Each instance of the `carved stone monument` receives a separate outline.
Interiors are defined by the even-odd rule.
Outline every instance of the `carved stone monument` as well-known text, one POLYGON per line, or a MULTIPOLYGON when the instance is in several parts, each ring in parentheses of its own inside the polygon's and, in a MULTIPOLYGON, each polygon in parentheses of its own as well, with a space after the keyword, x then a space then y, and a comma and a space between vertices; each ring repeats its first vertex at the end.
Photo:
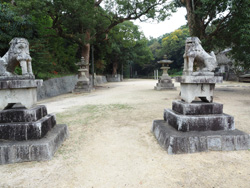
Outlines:
POLYGON ((14 38, 10 43, 10 49, 0 60, 0 141, 0 164, 4 164, 37 160, 48 160, 52 158, 54 153, 61 144, 66 138, 68 134, 66 125, 56 125, 55 115, 47 114, 47 110, 45 106, 41 105, 36 106, 37 98, 37 87, 42 84, 43 80, 35 80, 35 78, 32 71, 31 58, 29 54, 29 44, 27 40, 23 38, 14 38), (17 75, 13 72, 18 64, 20 64, 22 71, 22 75, 17 75))
POLYGON ((77 92, 91 92, 92 89, 93 91, 93 89, 90 83, 89 78, 87 78, 86 74, 88 71, 87 66, 89 65, 84 59, 84 57, 82 57, 80 62, 76 63, 77 66, 79 66, 78 73, 78 80, 74 91, 77 92))
POLYGON ((222 77, 215 77, 213 71, 216 66, 216 59, 212 52, 210 55, 204 51, 200 44, 200 40, 196 37, 191 37, 186 40, 186 45, 184 57, 184 67, 183 76, 177 80, 181 82, 181 101, 172 101, 172 109, 164 109, 164 120, 154 120, 152 130, 160 145, 166 149, 169 154, 189 153, 207 151, 238 150, 249 149, 250 136, 246 133, 235 129, 234 121, 234 117, 223 113, 223 104, 215 103, 213 101, 213 92, 215 87, 215 83, 222 83, 222 77), (202 100, 195 100, 199 98, 202 100), (194 73, 195 67, 197 68, 194 73))
POLYGON ((171 78, 168 74, 168 70, 170 69, 169 64, 170 64, 174 61, 168 60, 167 61, 167 57, 168 56, 164 55, 164 59, 160 61, 157 62, 163 65, 162 66, 161 69, 163 70, 163 74, 162 75, 158 80, 158 82, 154 88, 154 89, 159 91, 160 90, 171 90, 176 89, 176 88, 172 82, 171 78))

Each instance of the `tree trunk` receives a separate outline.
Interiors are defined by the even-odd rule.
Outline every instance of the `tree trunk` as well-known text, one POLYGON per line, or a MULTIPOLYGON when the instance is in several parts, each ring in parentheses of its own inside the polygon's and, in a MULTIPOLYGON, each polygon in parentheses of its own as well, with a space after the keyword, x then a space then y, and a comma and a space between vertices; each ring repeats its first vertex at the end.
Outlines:
POLYGON ((113 63, 113 70, 112 75, 117 75, 118 63, 116 59, 113 63))
MULTIPOLYGON (((88 65, 90 62, 90 42, 89 44, 90 36, 90 32, 86 32, 86 34, 85 39, 88 43, 82 46, 82 49, 81 56, 84 57, 86 63, 87 61, 88 65)), ((87 67, 88 71, 86 72, 86 76, 89 77, 89 65, 87 67)))
POLYGON ((204 23, 203 23, 201 18, 196 14, 195 13, 196 5, 197 7, 201 6, 201 3, 199 1, 195 0, 185 0, 185 5, 187 12, 187 17, 188 23, 190 34, 190 36, 195 36, 201 39, 204 39, 205 37, 205 28, 204 23))

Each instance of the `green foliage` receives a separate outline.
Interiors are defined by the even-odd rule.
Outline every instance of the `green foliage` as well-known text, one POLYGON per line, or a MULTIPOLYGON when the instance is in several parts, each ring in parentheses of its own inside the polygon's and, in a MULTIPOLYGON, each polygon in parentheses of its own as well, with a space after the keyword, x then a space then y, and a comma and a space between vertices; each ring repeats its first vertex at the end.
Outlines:
POLYGON ((167 55, 168 60, 173 60, 173 63, 169 65, 171 67, 170 71, 173 70, 175 71, 171 74, 176 74, 175 72, 176 72, 180 71, 183 64, 183 56, 185 48, 185 41, 188 36, 189 38, 189 30, 187 26, 181 26, 181 27, 173 32, 164 34, 161 38, 157 39, 153 39, 149 42, 150 46, 149 47, 154 55, 155 59, 155 61, 151 62, 151 66, 150 64, 148 65, 149 69, 159 69, 161 65, 158 64, 157 61, 162 60, 164 55, 167 55), (158 42, 159 40, 163 42, 158 42))
POLYGON ((217 49, 217 51, 222 50, 229 47, 232 48, 231 55, 235 59, 236 67, 239 66, 244 70, 249 70, 250 66, 249 60, 250 58, 250 18, 250 0, 213 0, 215 1, 207 0, 175 0, 176 6, 185 6, 188 11, 188 23, 191 36, 196 36, 201 39, 205 50, 209 51, 217 49))
POLYGON ((147 45, 148 41, 140 31, 139 33, 138 27, 131 22, 127 21, 114 27, 109 33, 108 40, 106 41, 100 41, 101 43, 96 48, 96 57, 99 59, 103 59, 106 63, 106 69, 102 71, 111 75, 114 66, 112 65, 117 64, 117 69, 120 74, 122 70, 122 65, 125 70, 132 62, 134 66, 137 66, 137 72, 143 69, 144 65, 152 60, 152 54, 150 50, 147 45))
POLYGON ((125 0, 105 0, 104 3, 105 10, 110 13, 113 13, 113 15, 119 15, 120 17, 134 19, 140 18, 141 20, 154 19, 160 21, 162 21, 166 19, 166 17, 170 16, 173 11, 177 11, 172 1, 166 0, 129 0, 131 1, 125 0))
POLYGON ((15 0, 14 5, 7 1, 3 4, 6 5, 5 12, 1 10, 1 20, 0 27, 2 33, 0 38, 6 41, 1 40, 0 49, 6 49, 9 42, 13 35, 28 38, 29 40, 34 72, 36 76, 46 78, 52 75, 65 74, 76 71, 75 62, 84 54, 85 44, 94 44, 95 48, 95 57, 97 64, 98 71, 103 72, 110 72, 113 68, 112 64, 117 63, 119 72, 123 64, 124 67, 130 63, 139 70, 143 72, 146 66, 153 58, 152 54, 148 47, 148 42, 146 39, 131 22, 124 21, 139 19, 144 20, 150 19, 163 20, 176 10, 172 3, 167 0, 134 0, 130 1, 124 0, 105 0, 101 1, 89 0, 76 0, 72 1, 64 0, 43 1, 37 0, 15 0), (9 32, 9 38, 3 35, 5 30, 9 32), (5 29, 9 22, 16 23, 5 29), (17 32, 20 34, 14 34, 10 32, 17 32), (2 18, 7 18, 2 23, 2 18), (1 48, 2 43, 6 46, 1 48))
POLYGON ((245 71, 249 71, 250 69, 250 1, 248 0, 241 0, 240 2, 238 1, 234 1, 233 4, 234 10, 233 8, 233 13, 234 17, 230 20, 229 27, 229 31, 231 32, 226 35, 231 37, 231 44, 226 42, 227 46, 231 46, 232 48, 231 54, 233 59, 235 59, 235 67, 239 66, 243 69, 243 73, 245 71), (240 8, 241 9, 238 8, 242 3, 245 5, 240 8))
POLYGON ((178 76, 182 76, 182 73, 183 71, 179 69, 170 69, 168 72, 168 74, 172 77, 178 76))
POLYGON ((170 65, 172 69, 173 68, 178 68, 180 69, 183 63, 183 56, 185 48, 185 41, 186 39, 189 35, 189 31, 187 27, 185 26, 178 29, 171 33, 166 37, 162 39, 162 49, 160 53, 158 54, 162 56, 163 58, 164 54, 167 54, 168 58, 174 61, 174 63, 170 65))
POLYGON ((29 39, 33 37, 35 31, 34 30, 32 21, 30 16, 20 16, 14 11, 14 7, 12 5, 5 3, 1 3, 0 6, 0 52, 0 56, 3 56, 7 51, 9 47, 9 42, 15 37, 22 37, 27 38, 29 39))

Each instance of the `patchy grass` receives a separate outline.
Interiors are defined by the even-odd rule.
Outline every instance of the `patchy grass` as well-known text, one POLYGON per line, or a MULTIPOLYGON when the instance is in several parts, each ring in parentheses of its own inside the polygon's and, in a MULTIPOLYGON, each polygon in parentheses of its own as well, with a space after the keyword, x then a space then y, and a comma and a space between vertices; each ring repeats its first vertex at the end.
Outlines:
POLYGON ((135 108, 131 106, 126 104, 109 104, 105 105, 89 105, 81 106, 77 108, 72 108, 62 113, 58 113, 56 116, 58 124, 67 124, 70 136, 64 144, 64 147, 60 147, 57 153, 61 155, 65 159, 71 157, 70 153, 71 154, 79 149, 84 144, 83 140, 86 139, 86 135, 89 135, 89 131, 94 128, 98 131, 100 124, 100 122, 111 117, 116 113, 126 113, 135 108))
POLYGON ((108 105, 88 105, 82 106, 78 108, 71 109, 66 112, 61 113, 57 114, 57 121, 65 124, 65 123, 70 125, 73 124, 77 124, 81 123, 82 124, 86 124, 90 122, 92 120, 98 119, 106 114, 111 111, 124 110, 129 110, 133 109, 133 107, 126 104, 110 104, 108 105))

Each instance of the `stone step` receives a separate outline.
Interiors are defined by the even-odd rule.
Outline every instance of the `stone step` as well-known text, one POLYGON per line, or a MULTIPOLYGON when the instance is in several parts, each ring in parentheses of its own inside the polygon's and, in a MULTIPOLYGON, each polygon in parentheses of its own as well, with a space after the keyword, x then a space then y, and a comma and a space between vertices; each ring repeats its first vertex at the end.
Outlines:
POLYGON ((200 101, 193 101, 192 103, 188 103, 183 101, 178 101, 176 100, 172 102, 172 110, 181 114, 186 115, 198 115, 215 114, 222 114, 223 112, 223 104, 215 103, 208 103, 200 101))
POLYGON ((18 141, 35 139, 39 139, 46 135, 48 131, 52 129, 56 124, 56 120, 54 115, 49 114, 37 121, 33 122, 25 122, 5 123, 1 123, 0 126, 0 139, 9 140, 16 140, 18 141))
POLYGON ((183 115, 176 112, 170 109, 164 109, 164 119, 168 124, 176 129, 176 130, 185 132, 192 131, 205 131, 212 130, 210 131, 225 130, 233 130, 235 129, 234 124, 234 117, 231 116, 223 113, 224 114, 219 114, 199 115, 183 115))
POLYGON ((42 105, 39 105, 29 109, 22 108, 12 109, 8 109, 0 111, 0 123, 21 122, 33 122, 38 120, 42 118, 47 115, 47 111, 46 106, 42 105))
POLYGON ((159 144, 170 154, 175 154, 190 153, 212 151, 225 151, 242 150, 246 150, 250 149, 250 135, 241 131, 237 130, 217 131, 208 131, 198 132, 194 131, 188 132, 184 132, 178 131, 169 125, 166 121, 160 120, 154 120, 153 122, 152 131, 156 138, 159 144))
POLYGON ((29 141, 6 141, 0 140, 0 164, 5 164, 21 162, 34 161, 36 161, 51 160, 54 154, 59 147, 62 143, 68 136, 68 133, 67 126, 62 124, 63 125, 57 125, 55 126, 41 139, 29 141))
POLYGON ((174 84, 172 83, 157 83, 157 87, 174 87, 174 84))

